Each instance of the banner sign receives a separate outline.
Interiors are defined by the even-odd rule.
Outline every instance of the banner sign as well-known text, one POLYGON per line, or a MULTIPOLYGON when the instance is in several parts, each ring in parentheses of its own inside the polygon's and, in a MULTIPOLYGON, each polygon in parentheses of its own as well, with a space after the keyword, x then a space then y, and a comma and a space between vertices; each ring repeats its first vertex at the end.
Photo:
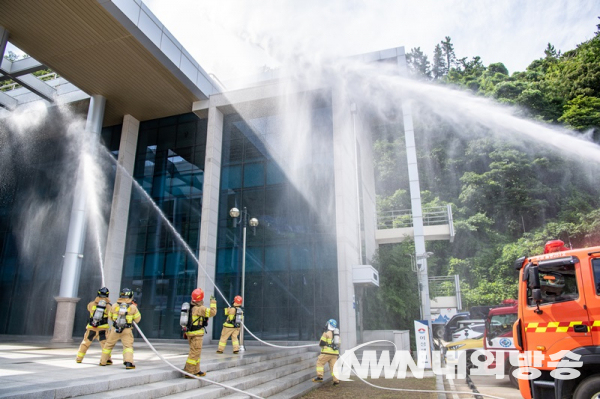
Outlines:
POLYGON ((431 368, 431 351, 429 339, 429 322, 424 320, 414 320, 417 353, 417 357, 418 361, 417 363, 420 368, 431 368))

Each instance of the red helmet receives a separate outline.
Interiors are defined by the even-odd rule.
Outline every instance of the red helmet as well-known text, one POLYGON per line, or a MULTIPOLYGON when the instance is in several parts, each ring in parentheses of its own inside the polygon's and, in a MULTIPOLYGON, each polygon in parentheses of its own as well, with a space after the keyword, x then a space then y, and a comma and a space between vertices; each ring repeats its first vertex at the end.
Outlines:
POLYGON ((196 288, 198 289, 193 290, 191 296, 193 302, 199 302, 203 301, 204 297, 204 293, 200 288, 196 288))
POLYGON ((239 304, 241 305, 243 301, 243 298, 242 297, 238 295, 239 296, 235 296, 234 300, 234 304, 239 304))

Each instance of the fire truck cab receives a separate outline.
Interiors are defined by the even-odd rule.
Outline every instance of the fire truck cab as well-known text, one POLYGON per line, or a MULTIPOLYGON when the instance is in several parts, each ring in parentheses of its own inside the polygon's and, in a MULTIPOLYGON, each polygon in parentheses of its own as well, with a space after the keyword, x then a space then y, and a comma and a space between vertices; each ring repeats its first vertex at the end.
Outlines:
POLYGON ((521 370, 526 366, 540 376, 532 379, 519 379, 519 389, 524 398, 543 399, 547 398, 560 399, 570 398, 579 399, 600 398, 600 247, 569 250, 561 240, 547 242, 543 255, 519 258, 514 265, 519 272, 518 289, 518 318, 513 327, 516 348, 523 354, 520 363, 521 370), (579 372, 571 375, 572 379, 565 378, 560 368, 570 368, 579 372), (582 362, 577 367, 569 366, 566 362, 575 362, 571 353, 579 356, 577 363, 582 362), (538 356, 527 356, 535 351, 538 356))
POLYGON ((512 304, 512 306, 505 306, 491 309, 488 314, 485 324, 484 343, 484 349, 492 353, 494 360, 488 367, 493 370, 497 367, 496 358, 501 354, 504 358, 504 374, 509 376, 511 384, 518 389, 518 379, 513 376, 513 372, 517 367, 511 365, 509 361, 509 356, 511 352, 516 351, 513 335, 513 323, 517 320, 518 310, 517 301, 513 300, 506 300, 505 304, 512 304))

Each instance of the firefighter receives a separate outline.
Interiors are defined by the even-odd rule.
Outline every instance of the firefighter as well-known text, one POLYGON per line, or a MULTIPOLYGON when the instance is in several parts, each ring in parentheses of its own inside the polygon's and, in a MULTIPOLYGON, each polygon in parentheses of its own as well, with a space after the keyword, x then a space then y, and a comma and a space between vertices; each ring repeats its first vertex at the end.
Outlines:
POLYGON ((234 298, 233 306, 225 309, 225 313, 226 319, 224 323, 220 340, 218 346, 217 354, 222 354, 227 344, 228 339, 231 335, 233 350, 233 354, 238 354, 240 347, 238 339, 243 318, 243 310, 241 306, 243 300, 239 295, 234 298))
POLYGON ((102 356, 100 362, 100 366, 106 366, 111 355, 112 350, 116 343, 121 340, 123 348, 123 362, 126 369, 136 369, 133 360, 133 347, 134 339, 132 330, 133 328, 133 322, 138 323, 141 319, 141 314, 133 300, 133 291, 128 288, 123 288, 117 301, 112 307, 109 316, 113 322, 113 328, 110 332, 102 352, 102 356))
MULTIPOLYGON (((86 306, 90 316, 84 337, 77 353, 76 360, 77 363, 81 363, 93 340, 97 338, 103 350, 105 345, 110 326, 108 320, 108 316, 112 305, 111 304, 109 298, 109 288, 103 287, 98 290, 96 299, 86 306)), ((112 361, 110 357, 106 360, 108 365, 112 365, 112 361)))
MULTIPOLYGON (((203 305, 204 293, 199 287, 191 292, 191 303, 189 309, 189 317, 185 334, 188 340, 190 349, 184 369, 187 373, 199 376, 205 376, 207 373, 200 370, 200 359, 205 328, 208 323, 208 319, 215 316, 217 311, 217 304, 214 296, 210 296, 210 307, 208 308, 203 305)), ((184 375, 185 378, 194 378, 187 375, 184 375)))
POLYGON ((319 343, 321 347, 321 353, 317 360, 316 367, 317 377, 311 381, 321 383, 323 382, 324 367, 328 362, 333 379, 333 385, 335 386, 339 385, 340 381, 334 374, 334 366, 339 356, 340 341, 339 336, 339 331, 336 320, 330 318, 327 322, 323 333, 319 343))

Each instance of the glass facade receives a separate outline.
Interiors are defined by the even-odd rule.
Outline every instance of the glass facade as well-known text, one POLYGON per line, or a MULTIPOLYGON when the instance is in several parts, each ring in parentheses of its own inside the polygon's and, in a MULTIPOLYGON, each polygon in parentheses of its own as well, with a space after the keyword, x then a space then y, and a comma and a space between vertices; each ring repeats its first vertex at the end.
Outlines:
MULTIPOLYGON (((6 122, 0 125, 0 214, 0 304, 0 334, 52 335, 55 321, 56 303, 54 296, 59 292, 62 268, 72 201, 72 190, 75 183, 78 150, 66 133, 70 120, 54 108, 49 108, 49 113, 42 124, 27 131, 15 132, 6 122)), ((95 292, 100 287, 101 279, 96 241, 89 227, 81 269, 79 293, 95 292)), ((112 154, 117 154, 121 130, 108 128, 102 131, 102 141, 112 154)), ((74 336, 82 335, 87 323, 87 312, 82 302, 87 304, 88 298, 82 298, 75 317, 74 336)), ((112 197, 115 167, 108 161, 103 167, 106 172, 108 190, 102 200, 106 201, 112 197)))
MULTIPOLYGON (((224 121, 216 280, 218 286, 232 303, 233 296, 241 294, 242 260, 242 232, 241 223, 235 226, 229 212, 230 208, 247 209, 249 218, 256 217, 260 222, 256 229, 247 227, 247 236, 244 304, 247 327, 263 340, 317 340, 327 319, 338 317, 338 293, 334 201, 333 134, 330 99, 316 96, 303 100, 311 102, 308 126, 300 133, 289 126, 289 118, 278 114, 243 119, 239 114, 226 115, 224 121)), ((219 311, 214 322, 213 338, 219 338, 224 317, 219 311)), ((223 300, 218 296, 219 310, 226 306, 223 300)), ((247 333, 244 339, 253 339, 247 333)))
MULTIPOLYGON (((231 207, 247 208, 249 216, 260 220, 255 232, 249 226, 247 236, 245 305, 247 326, 261 338, 269 340, 317 340, 326 320, 338 317, 338 293, 335 224, 332 115, 329 97, 316 95, 305 98, 312 105, 304 137, 289 137, 288 117, 276 114, 245 118, 237 114, 225 115, 224 125, 217 251, 216 283, 230 301, 241 292, 242 252, 242 228, 234 226, 228 212, 231 207)), ((173 227, 194 254, 198 255, 206 147, 207 121, 191 113, 141 122, 135 159, 134 177, 127 231, 121 287, 133 288, 142 315, 141 327, 150 338, 180 338, 179 308, 196 286, 198 266, 168 225, 173 227), (165 219, 155 210, 159 208, 165 219)), ((0 299, 0 334, 52 335, 64 253, 77 166, 75 149, 65 134, 66 125, 58 111, 52 111, 45 123, 24 140, 0 124, 0 166, 4 172, 0 179, 0 299)), ((101 284, 97 241, 88 227, 79 286, 81 300, 77 307, 73 335, 77 337, 83 335, 88 316, 85 306, 101 284)), ((101 166, 106 173, 107 189, 103 197, 105 220, 109 220, 116 165, 106 160, 101 166)), ((122 125, 103 128, 101 140, 115 158, 118 154, 122 125)), ((214 320, 214 334, 217 339, 224 319, 221 311, 214 320)), ((218 296, 220 310, 225 302, 218 296)))
MULTIPOLYGON (((141 327, 149 338, 180 338, 179 314, 182 302, 189 301, 190 293, 196 286, 198 268, 193 259, 150 202, 135 185, 132 192, 127 234, 126 251, 121 286, 134 289, 135 298, 142 314, 141 327)), ((191 113, 141 123, 139 133, 134 172, 134 179, 149 196, 197 257, 202 203, 202 193, 206 144, 207 121, 191 113)))

